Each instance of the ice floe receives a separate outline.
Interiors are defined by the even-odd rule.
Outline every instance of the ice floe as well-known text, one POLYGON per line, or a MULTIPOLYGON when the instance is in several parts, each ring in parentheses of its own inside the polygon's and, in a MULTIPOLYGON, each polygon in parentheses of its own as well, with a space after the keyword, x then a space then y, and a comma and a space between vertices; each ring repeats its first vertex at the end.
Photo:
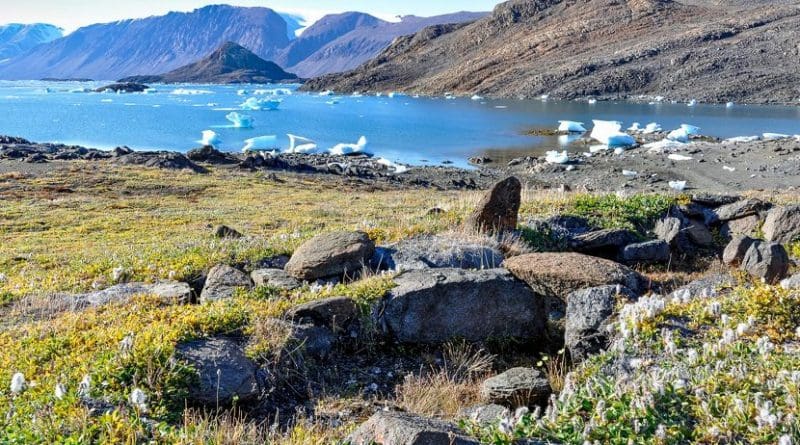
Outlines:
POLYGON ((174 90, 169 94, 174 95, 196 95, 213 94, 213 91, 200 89, 191 89, 179 88, 174 90))
POLYGON ((773 133, 763 133, 763 139, 766 140, 779 140, 788 139, 792 137, 792 136, 787 134, 773 133))
POLYGON ((277 144, 277 137, 274 135, 266 135, 252 138, 245 140, 245 145, 243 149, 244 152, 255 151, 278 151, 277 144))
POLYGON ((679 129, 673 130, 667 135, 667 139, 679 142, 688 143, 692 135, 699 135, 700 129, 699 127, 694 126, 686 124, 682 124, 679 129))
POLYGON ((401 174, 407 172, 409 168, 407 166, 399 164, 385 158, 380 158, 376 160, 377 163, 385 166, 391 170, 395 174, 401 174))
POLYGON ((333 96, 334 94, 335 93, 331 90, 326 90, 319 93, 319 96, 333 96))
POLYGON ((325 104, 332 105, 336 105, 340 103, 340 100, 338 99, 333 99, 325 102, 327 103, 325 104))
POLYGON ((212 130, 203 130, 202 133, 202 139, 198 142, 203 146, 213 146, 219 143, 219 137, 217 133, 212 130))
POLYGON ((591 105, 596 104, 597 102, 597 100, 595 99, 588 99, 587 103, 591 105))
POLYGON ((644 134, 651 134, 662 131, 662 127, 657 123, 653 122, 647 124, 642 132, 644 134))
POLYGON ((673 153, 673 154, 668 155, 668 159, 675 161, 686 161, 694 159, 692 157, 673 153))
POLYGON ((484 99, 483 96, 481 96, 477 94, 476 94, 471 97, 471 100, 476 101, 480 101, 484 99))
POLYGON ((567 151, 557 152, 559 151, 548 151, 546 153, 545 162, 553 164, 565 164, 569 162, 569 157, 567 151))
POLYGON ((285 88, 277 88, 273 89, 258 89, 253 91, 252 95, 259 95, 280 96, 288 96, 293 94, 292 90, 285 88))
POLYGON ((646 144, 643 147, 651 153, 665 153, 678 151, 683 149, 688 145, 684 143, 667 139, 662 140, 646 144))
POLYGON ((360 153, 366 153, 367 140, 365 136, 361 136, 358 141, 358 142, 354 144, 350 143, 342 143, 338 144, 329 150, 329 153, 335 155, 346 155, 360 153))
POLYGON ((641 132, 642 130, 641 126, 639 122, 634 122, 628 129, 627 131, 632 132, 641 132))
POLYGON ((687 103, 687 106, 692 107, 693 107, 697 106, 698 102, 697 100, 693 99, 687 103))
POLYGON ((687 183, 686 181, 669 181, 669 187, 674 190, 677 191, 683 191, 686 189, 687 183))
POLYGON ((251 116, 242 114, 236 112, 232 112, 226 115, 226 119, 232 123, 234 128, 252 128, 253 122, 251 116))
POLYGON ((318 147, 316 143, 312 140, 304 137, 291 134, 287 134, 290 142, 289 149, 285 152, 290 153, 300 153, 307 154, 316 152, 318 147))
POLYGON ((582 122, 569 121, 565 120, 561 120, 559 123, 558 132, 579 133, 584 133, 587 131, 582 122))
POLYGON ((757 141, 761 139, 761 137, 759 136, 737 136, 739 137, 735 137, 729 138, 724 140, 723 143, 745 143, 757 141))
POLYGON ((253 97, 250 97, 241 104, 240 103, 240 108, 244 110, 257 111, 273 111, 278 109, 282 102, 282 100, 278 99, 261 99, 253 97))
POLYGON ((735 104, 734 102, 727 102, 726 104, 726 108, 731 109, 729 108, 734 108, 735 104))
POLYGON ((620 122, 614 121, 593 120, 594 127, 590 136, 594 139, 609 147, 626 147, 633 146, 637 143, 634 138, 628 134, 621 131, 622 125, 620 122))
POLYGON ((237 91, 237 95, 240 96, 244 96, 248 94, 249 94, 247 90, 243 89, 241 89, 237 91))

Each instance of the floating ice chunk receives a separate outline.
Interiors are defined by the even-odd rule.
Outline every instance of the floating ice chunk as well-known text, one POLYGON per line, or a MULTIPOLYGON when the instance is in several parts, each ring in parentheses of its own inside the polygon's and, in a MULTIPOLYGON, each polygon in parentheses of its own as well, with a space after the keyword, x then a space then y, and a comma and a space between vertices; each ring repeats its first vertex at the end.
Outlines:
POLYGON ((735 137, 729 138, 724 140, 723 143, 744 143, 757 141, 761 139, 761 137, 759 136, 738 136, 740 137, 735 137))
POLYGON ((219 137, 217 133, 212 130, 203 130, 202 133, 202 139, 198 142, 203 146, 213 146, 219 143, 219 137))
POLYGON ((687 106, 692 107, 693 107, 697 106, 698 102, 697 100, 693 99, 688 102, 687 106))
POLYGON ((249 94, 247 90, 243 89, 241 89, 237 91, 237 95, 240 96, 244 96, 248 94, 249 94))
POLYGON ((319 93, 319 96, 333 96, 334 94, 334 92, 330 90, 326 90, 319 93))
POLYGON ((174 95, 194 95, 213 94, 213 91, 200 89, 189 89, 179 88, 174 90, 169 94, 174 95))
POLYGON ((734 108, 735 104, 735 103, 731 101, 732 102, 727 102, 726 104, 726 108, 731 109, 729 108, 734 108))
POLYGON ((457 95, 456 97, 453 93, 445 93, 444 98, 447 100, 453 100, 457 99, 457 95))
POLYGON ((390 92, 388 95, 389 98, 394 98, 405 97, 406 95, 405 93, 397 92, 390 92))
POLYGON ((723 169, 729 172, 735 172, 736 170, 736 168, 728 166, 723 166, 723 169))
POLYGON ((336 105, 340 103, 341 102, 337 99, 333 99, 333 100, 326 101, 326 104, 331 105, 336 105))
POLYGON ((253 124, 251 116, 237 113, 238 112, 232 112, 226 115, 226 119, 232 123, 235 128, 252 128, 253 124))
POLYGON ((647 134, 651 134, 662 131, 662 127, 657 123, 653 122, 647 124, 642 132, 642 133, 647 134))
POLYGON ((549 98, 549 94, 542 94, 540 97, 541 100, 543 101, 547 101, 549 98))
POLYGON ((274 135, 266 135, 245 140, 245 145, 242 152, 257 151, 278 151, 277 144, 277 137, 274 135))
POLYGON ((662 140, 647 144, 643 147, 651 153, 661 153, 672 152, 684 149, 686 146, 686 144, 681 142, 667 139, 662 140))
POLYGON ((293 94, 291 90, 286 88, 277 88, 273 89, 258 89, 253 91, 252 95, 259 95, 280 96, 287 96, 293 94))
POLYGON ((669 154, 668 159, 675 161, 686 161, 691 160, 694 158, 688 156, 677 154, 669 154))
POLYGON ((565 164, 569 162, 569 157, 567 151, 557 152, 559 151, 548 151, 546 153, 545 162, 552 164, 565 164))
POLYGON ((507 109, 508 107, 509 106, 502 105, 498 105, 494 107, 497 109, 507 109))
POLYGON ((622 172, 623 176, 630 177, 634 177, 638 176, 638 172, 629 170, 623 170, 622 172))
POLYGON ((358 98, 363 97, 363 94, 359 92, 353 92, 351 96, 352 97, 358 98))
POLYGON ((345 155, 361 153, 366 153, 367 140, 365 136, 361 136, 356 144, 346 143, 342 143, 338 144, 329 150, 329 153, 335 155, 345 155))
POLYGON ((396 163, 384 158, 379 158, 376 162, 387 167, 392 170, 394 174, 400 174, 404 173, 408 171, 408 167, 407 166, 396 163))
POLYGON ((111 99, 103 99, 99 102, 106 103, 111 103, 114 101, 111 99))
POLYGON ((483 96, 481 96, 477 94, 476 94, 471 97, 471 100, 475 101, 479 101, 484 100, 483 96))
POLYGON ((74 88, 76 89, 71 89, 67 92, 72 93, 87 93, 91 91, 89 88, 74 88))
POLYGON ((628 129, 629 132, 638 132, 642 131, 642 129, 639 122, 634 122, 628 129))
POLYGON ((592 105, 597 103, 597 100, 595 99, 588 99, 588 104, 592 105))
POLYGON ((788 139, 792 137, 792 136, 787 134, 773 133, 763 133, 763 136, 764 140, 779 140, 788 139))
POLYGON ((260 99, 253 97, 246 99, 240 106, 241 109, 253 111, 265 111, 263 110, 272 111, 277 110, 283 100, 277 99, 260 99))
POLYGON ((615 121, 611 121, 593 120, 594 126, 591 134, 591 138, 596 140, 601 143, 610 147, 623 147, 632 146, 636 144, 635 138, 621 131, 622 123, 615 121))
POLYGON ((669 187, 674 190, 677 191, 683 191, 686 189, 687 183, 686 181, 670 181, 669 183, 669 187))
POLYGON ((318 147, 316 143, 311 139, 291 134, 287 134, 290 142, 290 146, 286 153, 300 153, 305 154, 314 153, 318 147))
POLYGON ((579 133, 584 133, 587 131, 582 122, 579 122, 563 120, 559 121, 559 125, 558 132, 579 133))

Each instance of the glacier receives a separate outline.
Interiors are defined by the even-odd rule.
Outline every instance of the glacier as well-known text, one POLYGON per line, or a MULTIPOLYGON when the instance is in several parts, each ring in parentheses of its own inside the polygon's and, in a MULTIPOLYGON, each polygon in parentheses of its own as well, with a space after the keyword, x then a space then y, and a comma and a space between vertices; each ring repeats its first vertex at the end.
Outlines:
POLYGON ((587 131, 582 122, 578 122, 565 120, 561 120, 559 123, 558 132, 579 133, 584 133, 587 131))
POLYGON ((251 116, 237 113, 238 112, 232 112, 226 115, 226 119, 232 123, 235 128, 252 128, 253 124, 251 116))
POLYGON ((342 143, 338 144, 329 150, 329 153, 335 155, 347 155, 360 153, 369 154, 366 152, 367 140, 365 136, 361 136, 356 144, 346 143, 342 143))
POLYGON ((291 134, 287 134, 290 142, 289 148, 285 153, 297 153, 308 154, 313 153, 317 151, 317 144, 313 140, 304 137, 291 134))
POLYGON ((636 145, 636 140, 628 134, 621 131, 622 123, 615 121, 611 121, 593 120, 594 126, 590 137, 609 147, 627 147, 636 145))

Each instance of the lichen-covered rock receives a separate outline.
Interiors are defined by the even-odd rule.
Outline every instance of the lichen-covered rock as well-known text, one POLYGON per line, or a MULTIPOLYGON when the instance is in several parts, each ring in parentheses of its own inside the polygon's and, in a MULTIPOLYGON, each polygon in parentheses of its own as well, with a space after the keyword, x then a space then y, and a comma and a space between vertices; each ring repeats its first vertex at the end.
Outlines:
POLYGON ((618 285, 582 289, 569 294, 566 311, 565 336, 565 343, 573 361, 579 362, 608 348, 609 334, 607 327, 619 299, 629 302, 635 300, 637 296, 628 289, 618 285))
POLYGON ((610 259, 617 259, 622 251, 625 247, 638 241, 638 236, 632 231, 625 229, 603 229, 589 232, 574 236, 570 242, 570 247, 577 252, 598 256, 610 259))
POLYGON ((389 269, 402 271, 435 268, 489 269, 499 267, 504 259, 504 255, 492 240, 485 238, 460 236, 434 235, 425 235, 404 240, 394 245, 383 248, 377 249, 373 262, 389 269))
POLYGON ((784 244, 794 241, 800 238, 800 205, 794 205, 775 208, 769 211, 763 226, 764 237, 768 241, 776 242, 784 244))
POLYGON ((669 244, 663 240, 654 240, 645 242, 626 245, 622 252, 621 258, 623 262, 627 263, 642 264, 646 264, 667 262, 670 258, 670 251, 669 244))
POLYGON ((167 281, 152 284, 148 283, 140 283, 134 282, 115 285, 103 290, 72 297, 76 308, 83 308, 87 306, 98 306, 111 303, 125 303, 135 296, 145 295, 157 297, 165 303, 170 304, 184 304, 190 301, 192 292, 190 287, 187 283, 167 281))
POLYGON ((542 405, 546 403, 552 391, 550 383, 541 371, 533 368, 519 367, 507 370, 503 373, 485 380, 481 387, 481 394, 484 399, 492 403, 504 404, 512 407, 542 405))
POLYGON ((734 220, 757 214, 767 210, 771 207, 770 203, 757 199, 745 199, 733 203, 721 206, 715 209, 706 223, 711 224, 721 223, 727 221, 734 220))
POLYGON ((787 253, 785 249, 782 245, 777 243, 755 242, 750 246, 745 255, 741 265, 742 269, 754 276, 762 279, 769 284, 774 284, 778 282, 786 276, 789 269, 790 261, 787 253))
POLYGON ((200 297, 201 302, 214 301, 233 297, 236 291, 241 288, 248 289, 252 287, 252 282, 249 276, 240 270, 224 264, 220 264, 212 268, 209 272, 200 297))
POLYGON ((476 231, 492 233, 507 231, 516 229, 521 201, 521 182, 515 177, 509 177, 493 186, 480 202, 474 211, 468 218, 466 222, 466 227, 476 231))
POLYGON ((342 231, 320 234, 302 244, 294 253, 284 269, 292 277, 302 280, 312 280, 329 277, 346 275, 353 276, 358 274, 364 266, 368 265, 375 249, 374 243, 365 232, 351 232, 342 231))
POLYGON ((346 328, 358 318, 359 314, 359 310, 355 301, 347 297, 333 297, 309 302, 294 307, 287 311, 286 317, 300 323, 310 323, 319 326, 324 326, 336 332, 346 328))
POLYGON ((302 285, 300 281, 288 275, 286 271, 282 269, 258 269, 250 273, 255 286, 269 286, 286 290, 293 290, 298 288, 302 285))
POLYGON ((727 265, 736 267, 741 264, 748 250, 756 240, 747 236, 738 235, 734 237, 727 245, 723 252, 722 258, 724 263, 727 265))

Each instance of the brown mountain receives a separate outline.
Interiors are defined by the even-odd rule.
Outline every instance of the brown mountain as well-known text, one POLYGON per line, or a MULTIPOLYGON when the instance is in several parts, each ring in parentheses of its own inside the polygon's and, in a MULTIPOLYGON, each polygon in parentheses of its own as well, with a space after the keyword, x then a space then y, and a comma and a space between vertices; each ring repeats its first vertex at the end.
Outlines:
POLYGON ((305 83, 307 90, 366 91, 400 91, 425 94, 477 94, 499 97, 535 97, 546 93, 556 98, 605 97, 629 97, 637 95, 662 95, 676 99, 695 99, 707 101, 794 102, 800 97, 800 11, 797 1, 724 2, 692 0, 691 4, 668 0, 513 0, 498 5, 490 16, 470 24, 433 26, 413 35, 398 39, 377 57, 351 72, 320 77, 305 83))
POLYGON ((275 83, 285 81, 298 81, 297 76, 284 71, 276 64, 262 59, 247 49, 235 43, 227 42, 208 56, 197 62, 179 68, 164 74, 157 75, 132 76, 120 80, 120 82, 153 83, 275 83))

